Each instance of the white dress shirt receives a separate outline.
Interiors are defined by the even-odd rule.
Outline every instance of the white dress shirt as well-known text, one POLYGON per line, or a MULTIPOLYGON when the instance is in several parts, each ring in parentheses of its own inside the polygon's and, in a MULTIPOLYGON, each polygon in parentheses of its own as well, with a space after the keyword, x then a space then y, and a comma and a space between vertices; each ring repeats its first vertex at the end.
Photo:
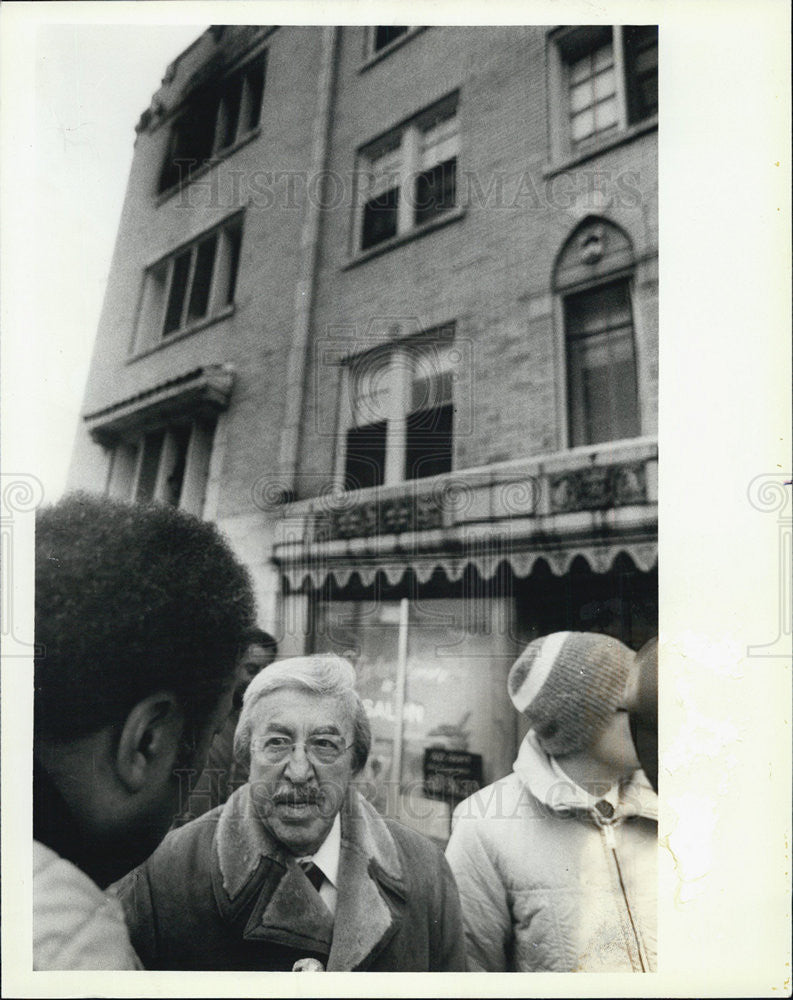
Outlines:
POLYGON ((298 863, 305 861, 313 862, 321 871, 324 876, 324 880, 319 889, 320 897, 334 916, 335 914, 337 891, 336 887, 340 857, 341 838, 340 827, 340 818, 337 814, 330 830, 324 841, 314 855, 307 855, 297 858, 298 863))

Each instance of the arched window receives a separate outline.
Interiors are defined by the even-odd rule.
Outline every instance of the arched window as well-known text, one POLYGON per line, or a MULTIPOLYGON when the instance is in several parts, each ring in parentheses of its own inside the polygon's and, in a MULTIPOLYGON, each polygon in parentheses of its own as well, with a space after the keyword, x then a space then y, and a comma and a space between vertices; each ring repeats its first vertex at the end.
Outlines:
POLYGON ((588 217, 579 224, 563 246, 554 271, 554 289, 561 299, 565 338, 568 438, 571 447, 633 437, 640 435, 640 413, 638 396, 631 286, 634 258, 631 244, 625 232, 601 217, 588 217))

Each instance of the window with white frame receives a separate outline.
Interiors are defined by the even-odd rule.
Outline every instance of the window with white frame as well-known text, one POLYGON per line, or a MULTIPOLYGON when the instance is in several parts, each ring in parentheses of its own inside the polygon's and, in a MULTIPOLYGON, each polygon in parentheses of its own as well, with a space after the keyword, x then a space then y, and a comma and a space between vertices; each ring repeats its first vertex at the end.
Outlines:
POLYGON ((129 433, 117 441, 113 449, 107 492, 110 496, 143 503, 153 501, 169 504, 200 516, 203 511, 215 425, 214 421, 206 419, 186 420, 168 425, 129 433))
POLYGON ((239 263, 242 234, 242 216, 239 214, 148 268, 145 273, 141 305, 138 317, 135 350, 142 350, 225 311, 233 304, 239 263))
POLYGON ((549 58, 551 100, 556 113, 552 116, 552 148, 556 158, 583 152, 633 125, 655 117, 658 109, 657 78, 658 56, 658 28, 654 25, 620 26, 601 26, 566 28, 551 35, 549 58))
POLYGON ((189 179, 192 173, 213 159, 221 157, 258 127, 261 111, 265 78, 265 56, 261 55, 219 82, 215 80, 196 91, 171 126, 165 155, 158 182, 158 193, 163 193, 189 179))
POLYGON ((422 478, 451 471, 453 459, 454 385, 460 360, 454 348, 450 330, 443 336, 379 348, 351 359, 346 366, 345 411, 343 415, 339 470, 345 490, 352 490, 422 478))
POLYGON ((457 111, 458 97, 455 93, 434 105, 413 119, 363 148, 359 153, 357 174, 359 187, 356 248, 366 250, 397 236, 416 231, 457 208, 457 163, 459 140, 457 111))
POLYGON ((574 446, 635 437, 640 433, 640 426, 633 322, 628 278, 564 297, 564 315, 567 349, 570 444, 574 446))

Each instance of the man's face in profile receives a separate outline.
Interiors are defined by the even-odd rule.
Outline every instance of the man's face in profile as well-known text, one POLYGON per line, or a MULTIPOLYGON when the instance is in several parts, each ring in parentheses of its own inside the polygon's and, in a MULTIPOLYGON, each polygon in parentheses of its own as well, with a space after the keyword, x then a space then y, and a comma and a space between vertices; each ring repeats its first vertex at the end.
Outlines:
POLYGON ((199 775, 204 767, 212 740, 229 716, 234 688, 229 680, 211 714, 201 729, 193 729, 187 724, 173 729, 158 766, 153 769, 145 788, 138 793, 134 811, 112 831, 110 844, 117 870, 113 877, 118 877, 144 861, 156 848, 169 829, 174 819, 186 807, 183 801, 185 772, 199 775))
POLYGON ((275 655, 272 649, 255 643, 248 646, 239 661, 236 674, 235 687, 233 697, 233 709, 240 710, 244 694, 252 679, 264 668, 274 661, 275 655))

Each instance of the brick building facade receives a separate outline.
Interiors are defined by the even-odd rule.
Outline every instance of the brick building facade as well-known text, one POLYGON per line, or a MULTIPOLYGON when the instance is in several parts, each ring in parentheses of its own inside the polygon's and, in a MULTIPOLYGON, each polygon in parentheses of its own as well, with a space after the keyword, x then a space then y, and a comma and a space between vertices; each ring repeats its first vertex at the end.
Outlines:
POLYGON ((277 634, 284 654, 331 648, 355 658, 376 741, 368 779, 380 807, 443 839, 450 802, 425 795, 423 767, 428 748, 459 752, 486 782, 509 771, 520 733, 505 691, 506 671, 526 639, 559 628, 606 630, 636 647, 657 630, 657 31, 651 27, 233 27, 212 27, 175 61, 142 119, 71 472, 71 486, 179 504, 219 523, 254 576, 263 626, 277 634))

